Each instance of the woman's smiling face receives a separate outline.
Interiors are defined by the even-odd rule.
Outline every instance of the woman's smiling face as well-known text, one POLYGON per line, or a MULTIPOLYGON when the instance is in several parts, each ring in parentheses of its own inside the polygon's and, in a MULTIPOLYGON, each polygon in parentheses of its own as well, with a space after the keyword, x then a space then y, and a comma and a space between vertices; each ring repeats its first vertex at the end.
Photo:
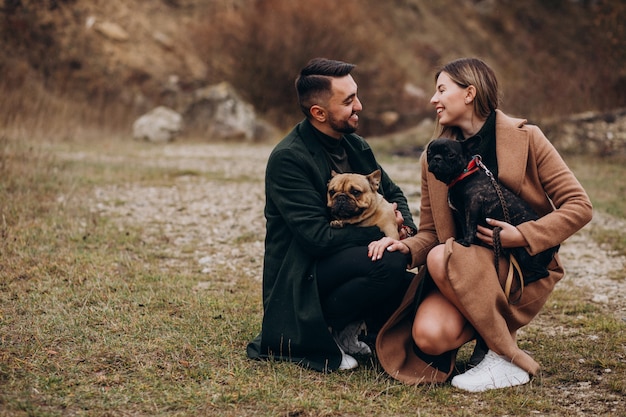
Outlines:
POLYGON ((472 117, 473 107, 466 102, 468 96, 467 92, 467 88, 461 87, 452 80, 447 73, 441 72, 438 77, 436 83, 436 90, 430 101, 435 107, 439 123, 444 126, 462 126, 466 120, 472 117))

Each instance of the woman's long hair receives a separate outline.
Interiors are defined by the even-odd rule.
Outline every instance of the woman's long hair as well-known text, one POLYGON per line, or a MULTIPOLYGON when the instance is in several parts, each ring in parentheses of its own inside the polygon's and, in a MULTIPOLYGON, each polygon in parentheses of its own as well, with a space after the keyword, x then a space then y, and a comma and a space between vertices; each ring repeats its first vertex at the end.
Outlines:
MULTIPOLYGON (((493 110, 498 108, 500 99, 499 94, 497 78, 493 70, 484 62, 477 58, 460 58, 445 65, 435 74, 435 83, 441 73, 445 72, 451 79, 454 82, 462 88, 466 88, 473 84, 476 90, 476 95, 473 101, 474 113, 485 120, 493 110)), ((448 127, 440 125, 437 119, 434 137, 438 137, 445 136, 459 139, 463 139, 462 133, 458 127, 448 127)))

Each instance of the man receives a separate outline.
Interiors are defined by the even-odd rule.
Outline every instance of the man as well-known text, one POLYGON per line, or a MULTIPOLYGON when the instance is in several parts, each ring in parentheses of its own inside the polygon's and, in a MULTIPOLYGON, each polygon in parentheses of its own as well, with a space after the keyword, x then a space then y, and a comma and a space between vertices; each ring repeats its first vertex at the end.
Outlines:
MULTIPOLYGON (((357 85, 350 74, 355 65, 316 57, 302 69, 296 82, 299 104, 306 117, 276 146, 268 159, 265 184, 266 200, 266 234, 263 279, 263 296, 264 314, 261 333, 248 345, 247 353, 250 358, 288 360, 322 372, 355 368, 359 364, 350 354, 371 354, 370 347, 358 338, 365 322, 371 331, 376 331, 399 303, 413 274, 406 272, 407 257, 390 252, 378 259, 370 259, 368 244, 384 236, 378 227, 357 227, 331 228, 327 200, 327 185, 332 171, 368 174, 380 168, 367 142, 355 134, 362 106, 357 95, 357 85)), ((379 191, 390 202, 397 204, 397 220, 402 237, 416 231, 405 196, 383 170, 379 191)))

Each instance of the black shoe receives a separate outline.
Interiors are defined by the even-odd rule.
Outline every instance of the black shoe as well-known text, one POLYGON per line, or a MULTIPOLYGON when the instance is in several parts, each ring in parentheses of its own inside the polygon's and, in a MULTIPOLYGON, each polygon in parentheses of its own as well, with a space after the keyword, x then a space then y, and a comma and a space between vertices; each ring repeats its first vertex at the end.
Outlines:
POLYGON ((423 361, 441 372, 446 374, 450 373, 451 369, 452 361, 452 354, 456 352, 456 350, 452 350, 444 353, 440 355, 429 355, 421 351, 417 345, 413 342, 413 352, 423 361))
POLYGON ((470 368, 477 366, 484 358, 487 353, 488 348, 484 340, 480 336, 476 336, 476 344, 473 352, 468 362, 467 366, 470 368))

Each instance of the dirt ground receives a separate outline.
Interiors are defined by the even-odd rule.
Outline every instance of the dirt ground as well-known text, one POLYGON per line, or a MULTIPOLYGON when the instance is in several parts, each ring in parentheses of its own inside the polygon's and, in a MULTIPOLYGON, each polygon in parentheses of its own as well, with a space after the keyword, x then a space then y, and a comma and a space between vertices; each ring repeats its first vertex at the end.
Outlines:
MULTIPOLYGON (((208 274, 213 268, 247 269, 246 273, 261 280, 264 230, 263 208, 264 204, 263 180, 265 164, 271 149, 270 145, 172 144, 157 146, 147 145, 134 148, 132 154, 108 154, 67 151, 59 155, 62 159, 124 162, 173 170, 180 173, 174 183, 161 186, 129 183, 94 188, 90 203, 92 212, 110 217, 121 224, 133 224, 144 229, 144 241, 149 243, 165 237, 169 243, 164 268, 193 268, 208 274), (248 261, 251 253, 256 259, 255 263, 248 261)), ((589 302, 601 304, 622 320, 626 320, 626 286, 624 282, 609 278, 612 272, 624 270, 626 259, 597 244, 590 236, 590 231, 596 227, 626 230, 626 223, 595 212, 592 222, 562 245, 560 252, 568 273, 560 285, 572 285, 585 288, 589 302)), ((398 158, 384 162, 383 166, 394 180, 402 187, 417 218, 420 198, 416 159, 398 158)), ((574 388, 569 387, 560 394, 565 402, 571 402, 572 415, 588 415, 580 404, 589 404, 595 401, 604 403, 604 411, 626 409, 626 401, 618 396, 607 400, 606 393, 593 393, 593 384, 580 383, 574 388)), ((536 319, 544 327, 554 326, 540 316, 536 319)), ((553 327, 549 332, 557 336, 565 330, 553 327)))

